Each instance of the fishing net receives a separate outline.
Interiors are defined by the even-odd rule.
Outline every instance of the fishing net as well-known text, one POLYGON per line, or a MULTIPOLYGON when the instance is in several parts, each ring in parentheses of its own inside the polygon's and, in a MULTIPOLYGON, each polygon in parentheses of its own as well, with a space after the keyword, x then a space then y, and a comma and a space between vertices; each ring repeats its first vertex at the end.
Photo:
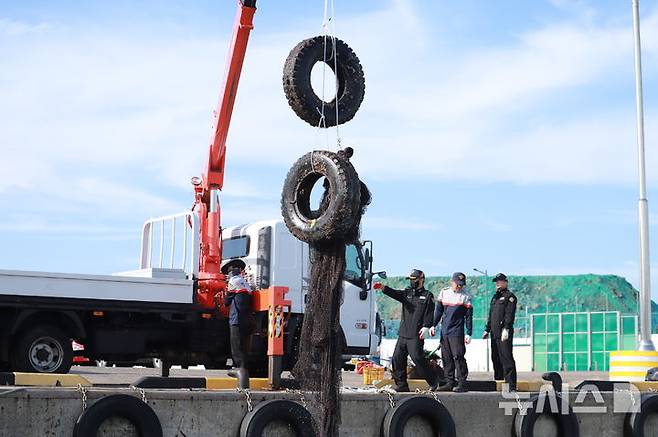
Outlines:
MULTIPOLYGON (((365 185, 361 182, 361 207, 356 225, 345 238, 311 245, 311 264, 309 290, 300 340, 299 356, 293 374, 303 390, 316 392, 318 395, 315 401, 319 416, 318 430, 321 437, 335 437, 339 435, 340 415, 340 396, 342 353, 345 346, 344 335, 340 326, 340 308, 343 298, 343 278, 345 270, 345 256, 346 244, 358 240, 359 234, 360 219, 371 199, 370 193, 365 185)), ((321 205, 327 201, 329 194, 325 191, 321 205)))

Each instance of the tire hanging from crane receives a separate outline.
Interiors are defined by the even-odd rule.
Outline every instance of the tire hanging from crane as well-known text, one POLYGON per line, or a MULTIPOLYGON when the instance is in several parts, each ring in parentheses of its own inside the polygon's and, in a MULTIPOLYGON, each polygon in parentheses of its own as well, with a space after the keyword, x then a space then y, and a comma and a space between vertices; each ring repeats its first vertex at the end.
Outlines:
POLYGON ((309 290, 301 334, 298 360, 292 372, 302 389, 319 393, 320 415, 318 430, 321 437, 337 437, 340 420, 340 380, 341 356, 345 346, 340 325, 340 307, 343 296, 342 284, 345 268, 345 252, 347 244, 358 240, 361 218, 371 199, 370 192, 360 180, 356 171, 349 160, 354 151, 349 147, 336 153, 327 151, 316 151, 305 155, 297 161, 289 171, 285 181, 281 204, 283 218, 289 230, 300 240, 309 243, 311 250, 311 264, 309 290), (323 178, 324 192, 317 210, 310 207, 312 187, 323 178))
POLYGON ((293 48, 285 62, 283 76, 283 88, 290 106, 301 119, 314 126, 325 128, 336 126, 350 121, 355 115, 364 99, 365 91, 365 84, 364 73, 359 59, 350 47, 340 39, 326 36, 317 36, 303 41, 293 48), (311 71, 318 62, 324 62, 331 68, 336 77, 336 96, 331 101, 325 102, 314 92, 311 82, 311 71))

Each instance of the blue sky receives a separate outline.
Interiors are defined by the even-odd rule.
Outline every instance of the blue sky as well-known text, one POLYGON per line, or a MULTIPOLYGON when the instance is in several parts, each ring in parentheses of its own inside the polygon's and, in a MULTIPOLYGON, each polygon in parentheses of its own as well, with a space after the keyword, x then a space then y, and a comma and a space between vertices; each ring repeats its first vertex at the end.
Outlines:
MULTIPOLYGON (((545 0, 473 0, 464 2, 397 0, 336 1, 336 33, 353 47, 365 68, 367 86, 365 102, 354 120, 340 129, 342 142, 356 148, 355 165, 375 196, 364 222, 363 236, 375 241, 376 266, 397 275, 417 266, 434 275, 460 270, 470 273, 473 267, 516 274, 612 273, 624 276, 637 286, 636 163, 631 13, 629 1, 545 0)), ((0 1, 0 146, 4 157, 0 162, 0 264, 2 268, 105 273, 136 268, 141 224, 147 217, 174 213, 192 205, 189 178, 200 173, 206 154, 212 114, 218 95, 235 8, 233 1, 142 1, 53 2, 28 0, 21 2, 0 1)), ((322 2, 260 1, 229 138, 228 172, 223 204, 225 225, 278 217, 280 187, 291 162, 313 148, 335 148, 335 131, 323 135, 297 118, 287 105, 281 87, 281 69, 288 52, 299 40, 321 33, 322 2)), ((649 192, 654 274, 658 265, 658 1, 642 1, 649 192)), ((658 298, 658 278, 654 278, 654 298, 658 298)))

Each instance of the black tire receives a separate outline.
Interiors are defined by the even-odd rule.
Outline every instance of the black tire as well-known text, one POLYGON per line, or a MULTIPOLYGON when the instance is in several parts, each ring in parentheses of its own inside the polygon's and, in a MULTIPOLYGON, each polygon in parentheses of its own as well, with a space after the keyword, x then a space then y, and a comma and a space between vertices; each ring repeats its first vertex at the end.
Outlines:
POLYGON ((349 161, 336 153, 325 151, 315 151, 306 154, 297 161, 288 172, 284 185, 281 203, 281 210, 286 226, 295 237, 310 244, 320 243, 324 241, 349 239, 355 226, 360 222, 360 197, 361 187, 357 173, 349 161), (311 210, 310 200, 312 188, 323 176, 328 184, 319 209, 311 210))
POLYGON ((239 437, 261 437, 269 424, 275 421, 282 421, 290 425, 295 432, 297 436, 312 437, 317 435, 313 419, 309 411, 301 405, 295 402, 288 400, 270 400, 259 404, 242 419, 239 437))
POLYGON ((527 410, 525 415, 521 415, 517 410, 514 420, 514 433, 515 437, 532 437, 534 434, 534 429, 536 422, 541 415, 545 414, 553 418, 558 428, 558 435, 562 437, 579 437, 579 427, 577 418, 570 406, 568 412, 562 410, 562 397, 558 394, 556 395, 558 412, 551 412, 551 403, 546 392, 542 392, 542 394, 533 396, 529 401, 532 405, 527 410), (537 411, 538 403, 541 396, 547 396, 543 403, 543 411, 537 411))
POLYGON ((11 366, 13 370, 21 372, 52 373, 68 373, 73 363, 72 341, 62 330, 55 326, 49 325, 41 325, 30 328, 20 336, 13 344, 11 360, 11 366))
POLYGON ((311 72, 314 65, 319 62, 324 62, 325 56, 325 36, 318 36, 303 41, 293 48, 285 62, 283 74, 283 85, 285 94, 292 109, 301 119, 314 126, 329 127, 345 123, 353 118, 361 105, 365 94, 365 82, 363 70, 358 58, 349 46, 339 39, 335 39, 336 60, 333 57, 333 46, 331 37, 326 38, 327 63, 337 77, 338 120, 336 117, 336 98, 329 102, 324 102, 324 123, 321 119, 322 100, 313 90, 311 84, 311 72), (335 60, 338 70, 335 70, 335 60))
POLYGON ((111 395, 102 398, 95 402, 81 414, 76 423, 73 432, 73 437, 85 437, 96 436, 98 430, 104 421, 111 417, 120 417, 129 420, 135 427, 140 437, 162 437, 163 434, 161 425, 157 416, 150 406, 135 397, 127 395, 111 395))
POLYGON ((658 395, 652 394, 644 394, 641 398, 640 412, 628 413, 626 414, 624 426, 624 437, 644 437, 645 422, 650 415, 658 413, 658 395))
POLYGON ((393 408, 388 410, 384 418, 382 426, 382 437, 402 437, 404 434, 404 429, 408 421, 415 416, 420 416, 427 420, 432 427, 433 434, 438 437, 456 437, 456 429, 454 421, 449 412, 444 405, 431 398, 420 396, 414 396, 402 400, 393 408))

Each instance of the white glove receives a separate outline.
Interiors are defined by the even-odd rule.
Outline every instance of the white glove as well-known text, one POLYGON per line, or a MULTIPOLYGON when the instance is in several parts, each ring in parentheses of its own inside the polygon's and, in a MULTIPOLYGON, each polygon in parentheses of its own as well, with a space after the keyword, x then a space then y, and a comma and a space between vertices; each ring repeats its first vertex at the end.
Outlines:
POLYGON ((471 336, 467 335, 465 335, 465 344, 470 344, 471 340, 471 336))
POLYGON ((482 339, 487 339, 489 336, 489 332, 485 331, 484 332, 482 336, 482 339))
POLYGON ((507 341, 509 338, 509 330, 506 328, 504 328, 501 333, 501 341, 507 341))

